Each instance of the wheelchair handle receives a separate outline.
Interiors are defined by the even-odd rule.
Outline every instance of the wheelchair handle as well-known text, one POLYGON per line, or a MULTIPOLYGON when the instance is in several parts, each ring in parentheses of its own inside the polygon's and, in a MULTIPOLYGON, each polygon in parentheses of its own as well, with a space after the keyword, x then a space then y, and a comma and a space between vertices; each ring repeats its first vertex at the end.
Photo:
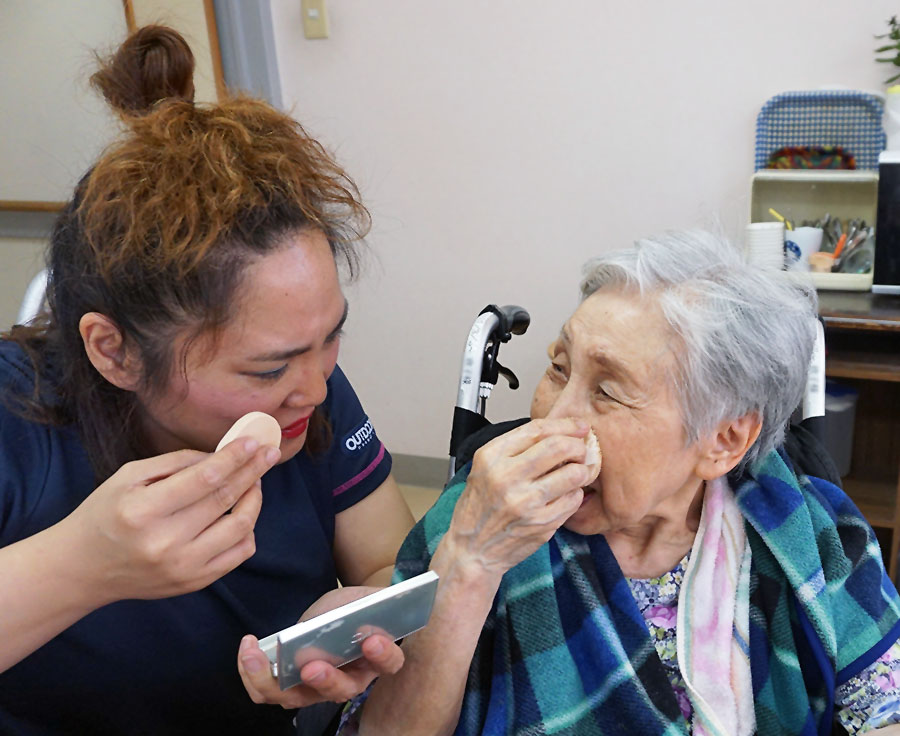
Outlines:
POLYGON ((499 323, 500 319, 494 311, 482 311, 473 324, 468 335, 463 355, 460 382, 456 406, 474 412, 478 412, 479 400, 479 386, 481 379, 485 348, 499 323))
POLYGON ((519 335, 524 334, 527 330, 530 324, 530 315, 527 310, 517 305, 505 305, 501 307, 492 304, 485 307, 480 314, 491 313, 497 315, 501 342, 508 342, 514 334, 519 335))
POLYGON ((28 323, 38 316, 46 305, 46 293, 49 276, 48 269, 43 269, 36 275, 32 279, 29 283, 17 316, 15 324, 23 325, 28 323))
POLYGON ((475 431, 488 424, 484 416, 486 399, 500 374, 506 377, 513 389, 517 388, 519 383, 513 372, 498 363, 497 358, 500 342, 508 342, 513 335, 523 334, 530 324, 530 314, 523 308, 516 305, 507 305, 500 307, 490 304, 481 311, 470 329, 463 354, 457 400, 454 410, 450 447, 449 479, 455 473, 457 451, 464 440, 475 431))
MULTIPOLYGON (((497 378, 496 357, 500 342, 508 342, 514 334, 523 334, 530 324, 530 314, 523 308, 516 305, 507 305, 500 307, 490 304, 481 311, 470 329, 463 355, 459 386, 456 406, 474 412, 479 412, 479 389, 487 368, 493 383, 497 378)), ((508 369, 504 369, 503 374, 507 375, 508 369)), ((517 379, 510 382, 518 384, 517 379)))

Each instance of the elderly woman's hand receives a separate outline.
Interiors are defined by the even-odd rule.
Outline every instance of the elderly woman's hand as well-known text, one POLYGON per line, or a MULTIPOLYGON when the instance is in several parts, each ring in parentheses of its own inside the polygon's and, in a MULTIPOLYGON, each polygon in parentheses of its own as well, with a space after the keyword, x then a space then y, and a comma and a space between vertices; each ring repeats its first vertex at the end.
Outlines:
POLYGON ((596 471, 583 464, 586 448, 584 440, 589 430, 589 424, 577 418, 535 420, 493 440, 477 452, 463 493, 456 507, 445 541, 452 549, 452 555, 458 561, 479 566, 482 571, 498 577, 537 550, 579 508, 583 498, 582 488, 594 480, 596 471))
MULTIPOLYGON (((281 691, 276 680, 270 673, 269 660, 259 647, 258 639, 248 634, 242 640, 238 654, 238 669, 246 690, 255 703, 277 704, 287 709, 304 707, 323 701, 343 702, 364 691, 375 678, 382 674, 393 674, 403 666, 404 656, 399 646, 386 636, 374 635, 367 637, 361 645, 364 657, 339 669, 324 661, 307 662, 300 671, 303 684, 281 691)), ((314 603, 301 617, 303 621, 379 590, 375 587, 356 586, 341 588, 328 592, 314 603)))

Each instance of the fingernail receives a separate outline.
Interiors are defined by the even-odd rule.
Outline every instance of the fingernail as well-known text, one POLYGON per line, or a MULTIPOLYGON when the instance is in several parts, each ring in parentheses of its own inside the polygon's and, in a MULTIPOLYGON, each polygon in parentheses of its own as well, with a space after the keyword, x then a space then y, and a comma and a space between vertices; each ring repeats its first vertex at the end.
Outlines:
POLYGON ((246 438, 244 442, 244 448, 246 453, 251 454, 255 452, 259 446, 258 441, 254 438, 246 438))
POLYGON ((254 657, 243 657, 241 660, 243 666, 246 671, 251 674, 255 674, 261 671, 262 666, 258 659, 254 657))
POLYGON ((246 651, 250 649, 252 640, 250 635, 245 635, 242 639, 239 647, 240 651, 246 651))
POLYGON ((280 453, 277 449, 273 447, 269 447, 266 451, 265 458, 268 463, 273 464, 278 461, 280 457, 280 453))
POLYGON ((378 639, 374 639, 372 643, 368 647, 369 653, 375 656, 381 655, 384 651, 384 646, 382 642, 378 639))
POLYGON ((311 676, 304 677, 304 682, 314 682, 322 680, 324 678, 325 672, 322 668, 320 670, 311 676))
POLYGON ((576 418, 575 423, 577 430, 581 431, 585 431, 589 428, 589 424, 585 420, 576 418))

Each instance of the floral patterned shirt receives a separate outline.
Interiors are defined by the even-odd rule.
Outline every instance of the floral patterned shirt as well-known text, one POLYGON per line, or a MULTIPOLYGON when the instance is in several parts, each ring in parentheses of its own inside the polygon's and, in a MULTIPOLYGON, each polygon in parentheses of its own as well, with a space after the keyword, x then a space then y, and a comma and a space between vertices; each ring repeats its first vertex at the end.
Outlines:
MULTIPOLYGON (((897 642, 871 665, 839 687, 835 694, 836 720, 851 734, 859 734, 894 723, 900 723, 900 642, 897 642)), ((632 593, 642 613, 677 699, 679 706, 691 732, 692 709, 677 661, 676 632, 678 597, 689 555, 686 555, 673 570, 655 579, 628 579, 632 593)))

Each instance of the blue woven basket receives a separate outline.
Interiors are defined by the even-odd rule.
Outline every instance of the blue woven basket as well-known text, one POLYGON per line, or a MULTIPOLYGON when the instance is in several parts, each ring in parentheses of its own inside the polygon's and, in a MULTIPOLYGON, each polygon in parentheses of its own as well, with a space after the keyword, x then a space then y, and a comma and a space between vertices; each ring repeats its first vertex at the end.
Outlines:
POLYGON ((779 94, 767 101, 757 117, 755 159, 755 170, 764 169, 772 153, 785 146, 842 146, 846 152, 855 156, 857 169, 878 169, 878 154, 885 148, 886 140, 882 125, 883 101, 875 95, 851 90, 829 90, 825 91, 796 91, 779 94))

